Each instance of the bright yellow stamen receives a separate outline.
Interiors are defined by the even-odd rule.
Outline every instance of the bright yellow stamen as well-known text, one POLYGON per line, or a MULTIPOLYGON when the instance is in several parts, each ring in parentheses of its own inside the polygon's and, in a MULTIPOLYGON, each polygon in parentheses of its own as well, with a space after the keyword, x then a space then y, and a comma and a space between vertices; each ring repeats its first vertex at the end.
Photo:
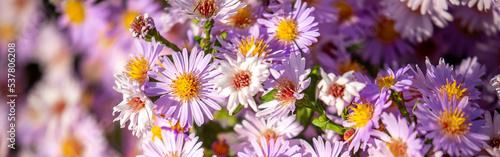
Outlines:
POLYGON ((173 88, 172 93, 181 101, 188 101, 192 99, 192 98, 199 97, 196 95, 200 92, 201 88, 201 84, 198 79, 198 76, 196 76, 191 72, 187 73, 184 73, 179 76, 177 76, 176 80, 172 81, 173 83, 172 85, 171 83, 172 90, 173 88))
POLYGON ((184 132, 184 127, 181 127, 179 122, 178 122, 174 125, 172 125, 172 121, 168 122, 170 123, 171 129, 176 131, 179 132, 184 132))
POLYGON ((235 27, 241 28, 245 28, 252 25, 254 22, 255 24, 255 20, 257 17, 257 15, 252 15, 254 9, 251 8, 250 5, 247 5, 247 6, 241 9, 237 10, 237 14, 233 15, 230 17, 229 18, 230 23, 235 27))
POLYGON ((383 88, 382 87, 388 88, 393 86, 394 84, 394 77, 390 75, 387 76, 383 77, 380 77, 379 75, 375 81, 379 86, 379 87, 383 88))
POLYGON ((65 9, 70 21, 76 24, 78 24, 82 22, 85 18, 85 10, 83 2, 82 2, 78 0, 71 0, 67 2, 65 9))
POLYGON ((153 134, 152 138, 153 142, 156 136, 157 137, 161 140, 162 140, 162 136, 161 133, 162 129, 160 127, 156 126, 154 126, 151 130, 152 134, 153 134))
POLYGON ((242 56, 246 56, 250 49, 254 46, 256 47, 252 53, 252 56, 259 55, 257 56, 265 55, 271 51, 271 49, 268 49, 269 45, 262 39, 257 38, 257 40, 252 36, 253 37, 248 37, 239 41, 239 43, 238 50, 244 55, 242 56))
POLYGON ((386 18, 382 18, 378 20, 375 29, 375 34, 377 38, 381 41, 385 43, 391 43, 395 41, 399 36, 399 34, 394 28, 395 21, 391 19, 386 18))
POLYGON ((70 136, 69 137, 63 140, 61 144, 61 150, 62 156, 69 157, 77 157, 82 156, 84 151, 84 147, 82 143, 80 143, 76 137, 70 136))
POLYGON ((444 92, 446 92, 449 100, 450 98, 451 100, 452 96, 456 96, 457 99, 460 99, 466 96, 470 95, 470 93, 465 93, 467 89, 468 88, 462 88, 463 84, 461 83, 457 85, 457 82, 455 81, 452 83, 447 80, 447 84, 442 86, 440 90, 441 91, 441 95, 444 96, 444 92))
POLYGON ((457 108, 448 110, 444 111, 440 111, 441 115, 439 119, 439 124, 447 135, 462 135, 468 132, 470 128, 471 124, 472 123, 467 123, 468 118, 461 109, 457 108))
POLYGON ((136 17, 140 15, 140 14, 134 11, 129 11, 125 12, 125 13, 122 18, 123 22, 123 26, 126 28, 127 32, 129 28, 131 28, 130 24, 133 22, 136 17))
POLYGON ((350 19, 354 15, 354 11, 353 9, 347 2, 343 1, 339 1, 339 2, 334 3, 334 7, 338 9, 339 9, 338 16, 338 21, 341 23, 350 19))
POLYGON ((6 23, 5 23, 1 25, 0 26, 0 39, 8 40, 12 40, 16 35, 16 31, 15 27, 10 24, 6 23))
POLYGON ((355 123, 354 126, 356 128, 360 128, 365 126, 372 118, 374 110, 372 105, 368 103, 364 104, 361 104, 355 103, 357 106, 357 108, 352 107, 351 109, 354 111, 352 114, 347 115, 347 121, 350 123, 355 123))
POLYGON ((142 84, 146 81, 147 77, 147 73, 149 70, 149 62, 141 55, 137 56, 135 56, 130 58, 126 66, 126 73, 131 77, 131 81, 133 79, 137 80, 140 84, 142 84))
POLYGON ((278 27, 276 31, 276 38, 279 39, 287 41, 289 41, 289 42, 295 39, 298 34, 298 32, 295 21, 284 18, 285 19, 281 20, 277 26, 278 27))
POLYGON ((407 156, 406 151, 407 153, 407 147, 406 143, 405 143, 399 139, 392 139, 390 143, 386 143, 386 144, 393 155, 393 156, 398 157, 403 157, 407 156))

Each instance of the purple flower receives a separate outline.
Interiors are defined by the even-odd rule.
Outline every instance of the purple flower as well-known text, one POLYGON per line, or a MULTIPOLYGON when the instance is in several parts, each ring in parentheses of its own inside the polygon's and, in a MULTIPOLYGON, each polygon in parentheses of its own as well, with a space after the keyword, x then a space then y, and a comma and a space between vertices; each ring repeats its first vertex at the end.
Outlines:
MULTIPOLYGON (((496 35, 500 30, 500 7, 494 7, 490 9, 484 10, 479 9, 479 4, 477 9, 475 6, 471 8, 469 4, 469 7, 465 6, 459 6, 452 8, 454 9, 453 16, 459 20, 460 18, 459 25, 465 29, 462 31, 467 31, 471 33, 483 33, 489 36, 496 35)), ((487 0, 491 2, 493 0, 487 0)))
POLYGON ((314 11, 314 8, 307 8, 307 3, 303 3, 299 0, 295 4, 292 11, 289 4, 290 3, 286 3, 284 10, 277 11, 274 15, 265 14, 263 15, 269 19, 258 19, 257 22, 267 28, 267 32, 271 38, 279 39, 277 43, 285 51, 285 55, 288 55, 288 53, 293 53, 297 54, 301 52, 309 53, 309 46, 313 43, 317 42, 317 38, 320 34, 318 33, 317 22, 314 22, 314 17, 309 15, 314 11))
POLYGON ((306 157, 339 157, 337 156, 344 157, 348 157, 350 152, 346 151, 345 150, 342 154, 344 143, 345 142, 336 141, 332 143, 328 141, 323 141, 322 137, 318 137, 317 139, 313 137, 314 150, 308 142, 304 140, 301 140, 300 142, 304 150, 303 156, 306 157))
POLYGON ((175 122, 180 122, 181 127, 189 126, 193 126, 193 118, 196 123, 199 126, 205 122, 205 116, 212 121, 213 117, 211 109, 220 110, 221 108, 218 102, 224 102, 224 97, 220 96, 209 81, 219 74, 214 68, 213 63, 209 63, 213 55, 209 54, 205 56, 203 51, 199 51, 194 47, 189 56, 186 48, 181 52, 177 52, 172 55, 173 61, 166 57, 160 57, 161 66, 157 66, 155 72, 148 73, 148 76, 160 82, 147 82, 145 91, 148 96, 156 96, 161 95, 159 99, 155 102, 160 109, 158 112, 164 115, 167 119, 171 119, 175 122))
MULTIPOLYGON (((395 72, 390 68, 389 68, 385 71, 380 72, 375 80, 375 83, 368 82, 368 83, 364 90, 360 93, 363 98, 371 100, 378 98, 381 93, 387 93, 387 95, 390 95, 392 89, 396 92, 400 92, 409 90, 412 83, 413 76, 408 75, 407 72, 410 68, 410 66, 408 65, 404 67, 399 69, 395 72)), ((358 79, 360 79, 359 76, 358 79)))
POLYGON ((163 130, 158 130, 149 134, 142 144, 142 151, 145 157, 154 157, 161 156, 174 157, 172 156, 179 157, 202 157, 204 149, 201 146, 203 142, 198 142, 199 137, 198 137, 193 134, 191 134, 188 136, 182 133, 178 134, 171 131, 163 130))
POLYGON ((251 142, 253 147, 253 149, 251 150, 245 147, 243 152, 238 152, 237 156, 242 157, 295 157, 299 157, 302 155, 297 151, 301 148, 297 145, 290 145, 289 141, 281 142, 281 137, 278 137, 275 143, 275 139, 271 139, 268 141, 263 137, 261 137, 260 144, 256 142, 256 140, 251 138, 251 142))
POLYGON ((480 116, 485 112, 482 109, 474 107, 473 102, 470 102, 468 96, 458 99, 449 99, 447 94, 434 94, 431 98, 424 97, 423 99, 425 103, 417 105, 418 110, 413 113, 417 116, 420 125, 416 128, 420 131, 426 131, 425 138, 433 140, 434 151, 441 150, 452 156, 465 155, 470 156, 480 151, 483 146, 489 138, 489 137, 482 132, 486 129, 483 125, 487 122, 480 116))

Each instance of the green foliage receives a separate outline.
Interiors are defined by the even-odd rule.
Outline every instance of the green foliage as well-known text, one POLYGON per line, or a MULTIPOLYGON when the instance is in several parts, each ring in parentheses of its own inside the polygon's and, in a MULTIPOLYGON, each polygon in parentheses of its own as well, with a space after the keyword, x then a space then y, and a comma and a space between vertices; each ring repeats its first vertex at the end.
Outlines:
POLYGON ((343 135, 346 130, 343 126, 340 125, 333 122, 326 117, 324 114, 319 117, 314 119, 312 122, 314 125, 319 127, 324 131, 326 129, 328 129, 336 132, 342 135, 343 135))
POLYGON ((268 101, 274 100, 275 97, 274 96, 276 93, 276 89, 273 89, 273 90, 269 92, 265 95, 261 96, 260 99, 261 103, 270 102, 268 101))

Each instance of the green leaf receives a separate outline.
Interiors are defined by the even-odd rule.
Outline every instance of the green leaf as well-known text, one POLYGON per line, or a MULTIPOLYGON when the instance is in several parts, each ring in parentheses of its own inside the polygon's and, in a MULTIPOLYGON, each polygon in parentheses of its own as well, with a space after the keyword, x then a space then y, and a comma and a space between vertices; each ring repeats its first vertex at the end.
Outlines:
POLYGON ((320 127, 324 132, 327 129, 334 131, 342 135, 344 134, 345 130, 346 129, 342 126, 333 122, 330 120, 324 115, 323 115, 319 117, 314 119, 312 122, 314 125, 320 127))
POLYGON ((200 44, 202 39, 200 36, 195 36, 194 38, 196 42, 200 44))
POLYGON ((274 89, 265 95, 260 97, 261 103, 270 102, 268 101, 274 100, 275 97, 274 96, 276 93, 276 89, 274 89))
POLYGON ((298 108, 296 111, 297 119, 304 128, 307 128, 311 122, 313 114, 314 114, 313 110, 312 110, 308 108, 302 107, 303 108, 298 108))
POLYGON ((242 105, 240 103, 233 113, 234 116, 236 114, 243 109, 245 107, 242 105))

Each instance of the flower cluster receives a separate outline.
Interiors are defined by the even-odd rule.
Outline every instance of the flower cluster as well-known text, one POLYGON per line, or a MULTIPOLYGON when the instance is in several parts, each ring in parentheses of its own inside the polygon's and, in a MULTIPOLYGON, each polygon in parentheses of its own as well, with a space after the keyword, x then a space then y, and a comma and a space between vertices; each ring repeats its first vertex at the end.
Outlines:
MULTIPOLYGON (((0 2, 0 12, 10 15, 5 6, 25 7, 32 5, 48 8, 47 16, 35 23, 36 28, 27 28, 9 19, 0 21, 0 49, 6 42, 33 43, 19 49, 19 65, 29 84, 18 87, 29 93, 20 108, 19 126, 20 156, 105 156, 230 157, 234 156, 249 157, 426 156, 500 156, 500 117, 497 110, 500 105, 500 2, 496 0, 293 0, 172 0, 162 2, 153 0, 54 0, 39 2, 6 2, 0 2), (22 31, 30 31, 26 36, 22 31)), ((36 11, 25 9, 24 14, 42 14, 36 11)), ((5 127, 4 121, 0 121, 0 129, 5 127)), ((11 82, 3 78, 0 82, 11 82)))

